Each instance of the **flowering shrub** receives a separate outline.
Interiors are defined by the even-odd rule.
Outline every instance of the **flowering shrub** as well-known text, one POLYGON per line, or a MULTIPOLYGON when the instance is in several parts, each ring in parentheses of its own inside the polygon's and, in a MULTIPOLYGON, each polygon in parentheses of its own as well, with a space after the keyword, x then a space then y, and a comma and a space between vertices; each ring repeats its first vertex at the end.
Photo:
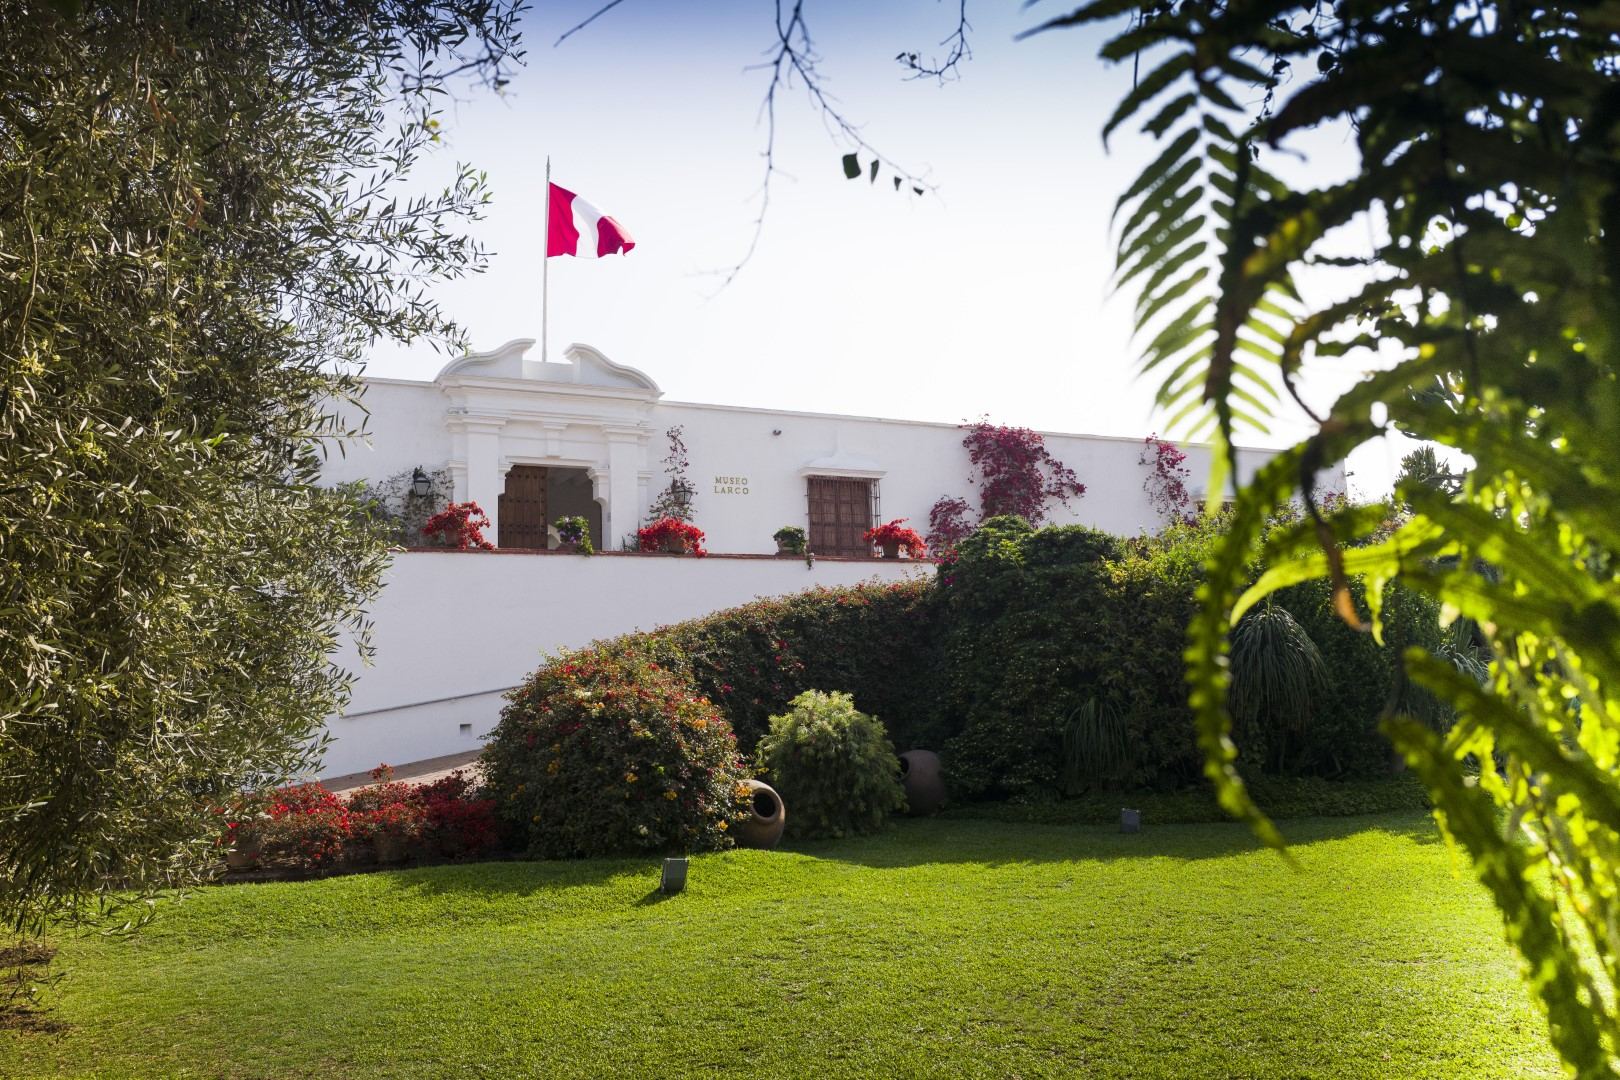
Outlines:
POLYGON ((639 549, 645 552, 664 550, 671 539, 678 536, 684 539, 689 550, 698 557, 708 554, 702 546, 705 534, 694 525, 673 517, 664 516, 636 532, 639 549))
POLYGON ((475 856, 495 846, 499 839, 494 810, 494 800, 481 794, 464 772, 458 770, 432 783, 415 787, 412 792, 422 811, 422 840, 425 847, 447 857, 475 856))
POLYGON ((1190 471, 1185 464, 1187 454, 1168 441, 1153 435, 1147 436, 1139 463, 1149 468, 1149 474, 1143 485, 1153 509, 1165 525, 1188 522, 1195 516, 1186 484, 1190 471))
POLYGON ((225 826, 221 844, 257 852, 264 864, 281 869, 321 870, 371 860, 371 841, 378 836, 395 836, 407 842, 407 851, 417 856, 474 856, 492 847, 498 840, 493 801, 474 788, 464 773, 456 772, 432 784, 417 786, 391 781, 393 771, 386 764, 371 772, 376 783, 341 799, 317 783, 290 786, 264 795, 245 796, 221 811, 225 826))
POLYGON ((731 846, 730 832, 746 813, 745 769, 731 727, 708 699, 648 656, 633 640, 619 639, 559 659, 539 669, 524 686, 512 692, 484 755, 488 785, 500 815, 526 834, 530 853, 540 857, 590 856, 641 851, 709 851, 731 846))
POLYGON ((392 780, 393 770, 385 764, 371 772, 375 784, 355 792, 349 798, 350 837, 359 840, 368 840, 383 836, 413 841, 420 836, 425 814, 410 785, 392 780))
POLYGON ((471 549, 484 550, 494 550, 494 546, 485 539, 482 530, 490 526, 490 521, 476 502, 450 503, 445 509, 429 518, 422 530, 424 536, 432 546, 454 547, 461 552, 471 549))
POLYGON ((791 835, 806 837, 833 837, 878 831, 887 817, 905 806, 905 793, 899 781, 899 761, 880 721, 855 709, 850 694, 809 690, 792 699, 790 711, 770 718, 770 731, 759 741, 758 762, 788 808, 787 829, 791 835))
POLYGON ((868 530, 863 536, 864 541, 878 547, 894 544, 903 552, 914 559, 926 558, 927 549, 923 539, 913 530, 904 526, 905 519, 896 519, 868 530))

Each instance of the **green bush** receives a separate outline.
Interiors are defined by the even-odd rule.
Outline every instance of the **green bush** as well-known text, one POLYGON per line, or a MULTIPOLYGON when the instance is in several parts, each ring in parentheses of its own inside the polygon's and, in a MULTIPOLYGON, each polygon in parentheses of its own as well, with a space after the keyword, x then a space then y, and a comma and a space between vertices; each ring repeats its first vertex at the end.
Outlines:
POLYGON ((711 851, 731 845, 729 832, 746 812, 745 770, 730 726, 712 704, 680 678, 649 658, 641 641, 631 638, 603 643, 547 664, 511 695, 484 755, 487 786, 501 816, 527 834, 529 853, 541 857, 589 856, 642 851, 711 851))
POLYGON ((878 831, 887 816, 905 807, 904 791, 899 781, 899 761, 880 721, 855 709, 850 694, 809 690, 795 697, 788 712, 770 718, 769 732, 759 741, 758 759, 769 783, 780 793, 787 811, 787 831, 798 838, 833 837, 878 831))

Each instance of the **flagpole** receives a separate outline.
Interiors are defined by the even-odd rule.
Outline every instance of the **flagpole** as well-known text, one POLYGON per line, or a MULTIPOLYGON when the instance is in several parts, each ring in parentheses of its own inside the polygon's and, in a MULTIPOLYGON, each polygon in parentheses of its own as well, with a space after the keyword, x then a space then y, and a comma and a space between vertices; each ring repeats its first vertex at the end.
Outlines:
POLYGON ((546 181, 544 203, 545 228, 543 233, 542 260, 542 363, 546 362, 548 354, 548 328, 547 324, 548 306, 549 233, 549 227, 551 212, 551 188, 550 175, 551 169, 549 155, 546 160, 546 181))

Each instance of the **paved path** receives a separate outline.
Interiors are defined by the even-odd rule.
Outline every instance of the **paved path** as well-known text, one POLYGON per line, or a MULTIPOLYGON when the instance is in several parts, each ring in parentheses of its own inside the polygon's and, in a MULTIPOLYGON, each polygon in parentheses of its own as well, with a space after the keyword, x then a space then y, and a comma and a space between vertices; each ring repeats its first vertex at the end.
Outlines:
MULTIPOLYGON (((459 769, 465 770, 475 777, 479 769, 475 763, 482 751, 469 751, 395 766, 394 781, 416 784, 431 783, 459 769)), ((374 782, 368 771, 324 778, 321 783, 334 794, 345 795, 374 782)))

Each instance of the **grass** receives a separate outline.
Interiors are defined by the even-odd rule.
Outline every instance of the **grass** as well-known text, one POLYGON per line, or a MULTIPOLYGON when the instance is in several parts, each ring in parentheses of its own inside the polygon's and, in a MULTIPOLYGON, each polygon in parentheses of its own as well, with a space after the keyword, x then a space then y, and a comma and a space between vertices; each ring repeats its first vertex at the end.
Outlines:
POLYGON ((1300 870, 1292 871, 1234 824, 1167 825, 1128 837, 1104 827, 963 820, 905 822, 880 837, 695 858, 687 892, 662 898, 654 860, 487 864, 205 890, 132 939, 63 938, 55 1033, 0 1031, 0 1077, 698 1077, 724 1072, 793 1077, 1552 1077, 1560 1075, 1482 889, 1454 875, 1449 854, 1422 813, 1289 822, 1300 870))

